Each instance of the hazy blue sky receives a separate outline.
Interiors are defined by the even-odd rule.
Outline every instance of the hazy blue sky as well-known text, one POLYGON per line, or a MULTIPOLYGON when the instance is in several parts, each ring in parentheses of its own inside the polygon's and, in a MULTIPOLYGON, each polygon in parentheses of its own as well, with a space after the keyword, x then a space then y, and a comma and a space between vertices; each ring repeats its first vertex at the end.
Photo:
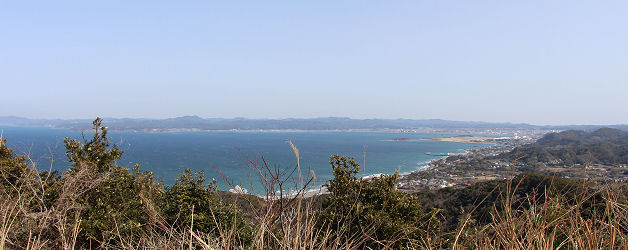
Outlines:
POLYGON ((165 118, 178 116, 272 118, 344 116, 356 118, 437 118, 455 120, 522 122, 538 124, 603 124, 628 123, 628 1, 359 1, 63 1, 1 1, 0 9, 0 116, 13 115, 35 118, 92 118, 96 116, 165 118))

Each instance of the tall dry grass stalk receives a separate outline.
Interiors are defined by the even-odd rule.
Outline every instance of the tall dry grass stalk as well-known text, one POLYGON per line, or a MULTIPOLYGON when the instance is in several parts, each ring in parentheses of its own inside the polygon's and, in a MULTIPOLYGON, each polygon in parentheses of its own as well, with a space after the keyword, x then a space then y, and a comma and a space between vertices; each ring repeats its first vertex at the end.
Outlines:
MULTIPOLYGON (((263 158, 259 163, 247 157, 248 166, 252 173, 256 174, 263 187, 261 198, 243 195, 242 199, 249 203, 250 208, 254 208, 251 212, 254 225, 258 228, 254 237, 252 249, 356 249, 356 242, 362 242, 366 238, 358 234, 349 241, 343 241, 341 237, 335 237, 343 232, 334 231, 334 227, 320 225, 316 215, 318 211, 315 205, 318 201, 318 192, 308 192, 309 188, 313 186, 316 181, 316 176, 314 172, 310 171, 308 178, 304 179, 301 166, 299 150, 291 141, 287 141, 296 159, 296 165, 290 169, 281 169, 278 165, 272 166, 263 158)), ((221 234, 219 241, 223 242, 230 241, 231 234, 221 234)), ((235 186, 225 179, 230 186, 235 186)), ((233 248, 233 245, 222 247, 233 248)))

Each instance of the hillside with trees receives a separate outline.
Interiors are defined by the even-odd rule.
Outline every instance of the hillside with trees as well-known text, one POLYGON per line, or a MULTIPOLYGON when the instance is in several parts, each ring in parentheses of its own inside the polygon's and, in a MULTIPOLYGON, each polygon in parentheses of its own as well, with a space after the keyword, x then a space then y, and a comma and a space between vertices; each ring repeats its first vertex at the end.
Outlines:
POLYGON ((522 146, 508 153, 502 154, 494 158, 509 161, 516 160, 531 165, 542 163, 551 165, 598 164, 611 165, 628 164, 628 132, 616 129, 608 128, 602 128, 591 132, 571 130, 555 133, 550 133, 541 138, 534 143, 522 146))

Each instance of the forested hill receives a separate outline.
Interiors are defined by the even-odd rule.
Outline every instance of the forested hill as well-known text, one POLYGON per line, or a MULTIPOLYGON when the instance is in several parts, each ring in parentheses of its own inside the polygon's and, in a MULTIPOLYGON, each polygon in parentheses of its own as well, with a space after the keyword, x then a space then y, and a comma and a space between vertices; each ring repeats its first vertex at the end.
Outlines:
POLYGON ((619 141, 628 139, 628 132, 616 129, 608 128, 602 128, 591 132, 572 130, 565 131, 558 133, 550 133, 541 138, 535 143, 539 146, 551 147, 554 146, 578 146, 596 144, 605 142, 616 143, 622 143, 619 141))
POLYGON ((616 165, 628 163, 628 132, 616 129, 608 128, 602 128, 591 132, 572 130, 565 131, 557 133, 549 133, 534 143, 523 146, 510 152, 501 154, 495 157, 501 158, 507 161, 512 161, 516 159, 520 162, 532 165, 539 163, 554 165, 595 164, 616 165))

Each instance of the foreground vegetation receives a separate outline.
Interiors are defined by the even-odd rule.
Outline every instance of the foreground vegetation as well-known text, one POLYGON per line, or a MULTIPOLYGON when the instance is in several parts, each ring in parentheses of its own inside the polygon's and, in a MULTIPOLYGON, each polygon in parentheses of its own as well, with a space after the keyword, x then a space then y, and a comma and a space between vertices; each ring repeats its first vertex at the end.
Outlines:
MULTIPOLYGON (((153 249, 187 248, 202 249, 310 249, 415 248, 552 249, 556 248, 597 249, 628 249, 628 184, 618 183, 601 185, 583 180, 577 181, 535 174, 523 174, 511 179, 479 183, 463 189, 426 190, 410 194, 396 189, 397 175, 386 175, 366 180, 356 177, 360 167, 352 158, 332 155, 330 162, 335 177, 324 184, 329 194, 306 198, 305 191, 312 179, 303 179, 298 162, 294 170, 285 172, 265 163, 251 166, 252 171, 259 176, 265 189, 263 197, 217 191, 215 181, 206 181, 202 172, 183 171, 173 185, 167 187, 136 165, 129 169, 114 163, 124 153, 107 139, 107 130, 98 119, 93 122, 94 135, 82 141, 65 139, 66 156, 73 167, 62 173, 38 171, 35 164, 26 156, 18 155, 1 138, 0 151, 0 249, 148 248, 153 249), (292 190, 288 196, 283 190, 292 190)), ((293 150, 298 160, 298 150, 293 145, 293 150)))

